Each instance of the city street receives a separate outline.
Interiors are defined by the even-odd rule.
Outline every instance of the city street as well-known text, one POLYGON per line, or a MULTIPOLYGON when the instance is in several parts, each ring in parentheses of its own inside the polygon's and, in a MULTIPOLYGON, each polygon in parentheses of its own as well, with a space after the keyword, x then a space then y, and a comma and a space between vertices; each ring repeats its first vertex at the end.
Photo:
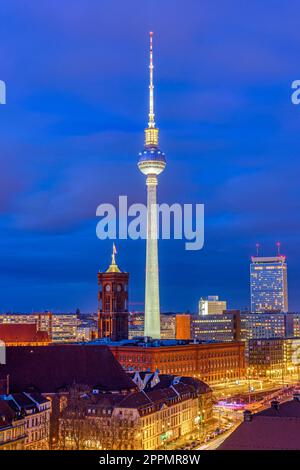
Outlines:
POLYGON ((298 375, 293 376, 285 377, 280 377, 272 379, 268 379, 264 378, 259 379, 255 378, 251 379, 244 379, 239 381, 229 382, 224 382, 220 384, 212 385, 211 387, 214 393, 214 398, 217 400, 224 400, 229 398, 233 398, 241 397, 246 398, 247 396, 249 402, 249 393, 250 395, 251 401, 255 400, 257 395, 259 395, 265 392, 270 392, 278 390, 285 386, 298 385, 298 375))

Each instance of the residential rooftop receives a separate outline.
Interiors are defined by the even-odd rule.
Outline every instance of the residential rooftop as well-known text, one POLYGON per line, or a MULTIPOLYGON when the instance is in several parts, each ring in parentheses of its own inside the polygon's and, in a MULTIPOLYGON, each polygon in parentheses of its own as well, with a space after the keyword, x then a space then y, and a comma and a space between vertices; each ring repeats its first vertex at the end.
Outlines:
POLYGON ((0 365, 0 381, 9 376, 9 387, 11 392, 36 391, 42 393, 54 393, 66 390, 75 383, 87 385, 97 388, 103 392, 123 392, 135 389, 135 385, 115 358, 108 347, 104 345, 83 345, 74 344, 68 345, 6 347, 6 365, 0 365))
POLYGON ((300 399, 298 395, 293 400, 283 403, 273 402, 271 407, 258 413, 252 415, 249 411, 245 413, 245 420, 238 427, 221 445, 217 450, 299 450, 300 446, 300 399))

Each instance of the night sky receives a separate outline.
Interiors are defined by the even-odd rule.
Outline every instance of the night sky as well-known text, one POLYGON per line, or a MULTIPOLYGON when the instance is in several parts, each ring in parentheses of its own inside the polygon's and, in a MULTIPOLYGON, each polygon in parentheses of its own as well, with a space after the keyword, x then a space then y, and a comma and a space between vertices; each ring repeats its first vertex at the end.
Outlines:
MULTIPOLYGON (((37 310, 71 311, 78 307, 83 311, 97 310, 97 271, 106 269, 110 261, 111 242, 96 239, 96 207, 101 203, 115 202, 119 195, 127 194, 131 202, 146 202, 145 178, 137 170, 138 153, 143 147, 143 130, 147 122, 148 102, 148 31, 154 30, 155 99, 156 121, 160 131, 160 144, 167 157, 167 167, 159 182, 159 202, 205 203, 205 246, 200 252, 185 251, 183 241, 159 241, 161 305, 163 311, 196 311, 199 296, 218 295, 227 300, 231 309, 249 306, 249 258, 255 251, 255 242, 262 243, 261 254, 275 254, 277 240, 281 241, 283 254, 287 254, 290 310, 300 310, 299 176, 300 164, 300 106, 291 105, 291 82, 299 77, 300 37, 298 1, 187 0, 183 2, 165 1, 68 0, 35 2, 16 0, 2 0, 0 16, 0 78, 7 83, 7 105, 0 107, 0 310, 28 311, 37 310)), ((134 309, 142 309, 144 297, 145 241, 116 241, 119 267, 131 273, 130 300, 134 309)))

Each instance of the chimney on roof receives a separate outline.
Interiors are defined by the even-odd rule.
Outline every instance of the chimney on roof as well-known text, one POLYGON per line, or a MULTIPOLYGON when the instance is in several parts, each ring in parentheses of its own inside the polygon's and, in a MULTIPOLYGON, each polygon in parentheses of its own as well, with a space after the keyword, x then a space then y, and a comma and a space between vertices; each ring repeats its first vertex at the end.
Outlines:
POLYGON ((271 407, 278 411, 279 410, 280 402, 277 400, 272 400, 271 403, 271 407))
POLYGON ((252 420, 252 416, 253 418, 252 412, 249 410, 245 410, 243 414, 244 416, 244 422, 251 422, 252 420))

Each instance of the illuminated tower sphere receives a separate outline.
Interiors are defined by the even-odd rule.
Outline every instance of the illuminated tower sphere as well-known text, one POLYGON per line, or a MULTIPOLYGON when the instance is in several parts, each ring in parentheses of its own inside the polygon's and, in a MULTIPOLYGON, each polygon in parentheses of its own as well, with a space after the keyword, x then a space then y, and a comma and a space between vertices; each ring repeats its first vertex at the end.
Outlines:
POLYGON ((143 151, 139 155, 139 159, 138 166, 141 172, 146 175, 147 195, 147 233, 146 256, 146 275, 145 298, 145 307, 144 336, 156 339, 160 339, 160 313, 159 290, 158 257, 158 248, 157 244, 158 232, 157 219, 158 215, 157 210, 157 190, 158 180, 157 176, 165 169, 166 162, 164 153, 159 149, 158 142, 159 129, 155 125, 154 117, 153 82, 153 52, 152 43, 153 33, 150 31, 150 63, 149 67, 150 71, 149 100, 149 119, 148 126, 145 130, 145 142, 143 151))

